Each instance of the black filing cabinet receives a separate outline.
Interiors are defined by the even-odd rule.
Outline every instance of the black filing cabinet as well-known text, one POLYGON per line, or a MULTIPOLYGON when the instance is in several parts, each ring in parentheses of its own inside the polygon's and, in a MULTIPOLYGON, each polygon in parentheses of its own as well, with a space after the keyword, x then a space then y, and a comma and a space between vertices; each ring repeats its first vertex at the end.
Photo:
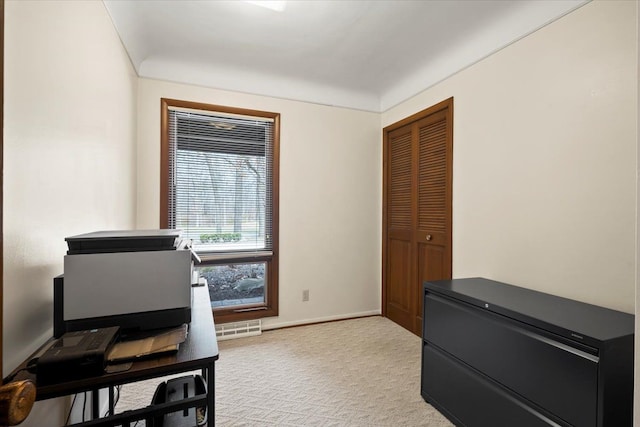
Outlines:
POLYGON ((421 392, 423 397, 459 426, 576 426, 585 427, 632 426, 634 315, 612 310, 481 278, 468 278, 424 283, 423 347, 421 392))

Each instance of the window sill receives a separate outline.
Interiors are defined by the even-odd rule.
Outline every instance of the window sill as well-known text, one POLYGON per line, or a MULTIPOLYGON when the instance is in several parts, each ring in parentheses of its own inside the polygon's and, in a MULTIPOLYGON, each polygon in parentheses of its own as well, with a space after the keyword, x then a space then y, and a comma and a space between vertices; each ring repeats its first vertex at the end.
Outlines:
POLYGON ((220 324, 241 321, 259 319, 269 317, 274 317, 278 316, 278 312, 277 308, 271 308, 264 306, 259 307, 240 307, 220 309, 213 309, 214 319, 216 323, 220 324))
POLYGON ((258 251, 254 252, 217 253, 205 252, 198 253, 201 260, 201 264, 218 264, 223 263, 261 261, 269 261, 273 256, 273 251, 258 251))

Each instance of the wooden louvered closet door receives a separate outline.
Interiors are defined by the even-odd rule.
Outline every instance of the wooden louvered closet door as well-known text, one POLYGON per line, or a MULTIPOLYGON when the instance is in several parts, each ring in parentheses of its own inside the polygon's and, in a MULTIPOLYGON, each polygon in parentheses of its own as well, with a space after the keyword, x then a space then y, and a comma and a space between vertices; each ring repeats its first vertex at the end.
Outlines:
POLYGON ((421 336, 422 322, 422 285, 423 281, 451 278, 451 206, 452 184, 452 119, 453 99, 449 99, 384 129, 384 184, 383 277, 383 315, 416 334, 421 336))

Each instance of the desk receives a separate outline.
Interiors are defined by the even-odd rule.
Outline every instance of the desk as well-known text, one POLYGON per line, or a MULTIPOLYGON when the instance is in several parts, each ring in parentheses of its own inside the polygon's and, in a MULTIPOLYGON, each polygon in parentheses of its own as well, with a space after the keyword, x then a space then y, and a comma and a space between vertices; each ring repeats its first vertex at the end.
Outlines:
MULTIPOLYGON (((92 412, 94 420, 75 425, 84 427, 95 426, 104 427, 108 426, 123 425, 152 416, 157 416, 186 408, 207 405, 207 426, 214 426, 214 400, 215 396, 214 383, 214 366, 218 356, 218 349, 212 312, 207 287, 193 287, 193 295, 192 318, 186 340, 180 345, 178 352, 134 362, 129 370, 117 373, 106 373, 100 376, 85 378, 62 383, 37 385, 36 376, 23 369, 11 380, 20 380, 29 379, 36 383, 36 400, 43 400, 93 390, 92 412), (112 415, 114 404, 114 386, 190 371, 200 369, 206 379, 208 393, 179 401, 151 406, 98 419, 99 403, 98 389, 109 388, 109 408, 112 415)), ((26 367, 28 361, 41 351, 38 350, 17 368, 11 375, 26 367)), ((51 344, 53 338, 42 346, 51 344)))

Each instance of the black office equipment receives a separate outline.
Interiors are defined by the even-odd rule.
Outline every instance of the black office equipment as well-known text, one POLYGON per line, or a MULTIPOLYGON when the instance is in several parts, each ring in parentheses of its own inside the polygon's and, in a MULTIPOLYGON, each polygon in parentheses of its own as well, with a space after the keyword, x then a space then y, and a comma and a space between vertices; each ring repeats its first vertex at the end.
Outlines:
POLYGON ((480 278, 432 281, 424 283, 423 351, 421 395, 458 426, 569 426, 596 427, 632 425, 634 322, 633 315, 480 278))
POLYGON ((174 250, 179 243, 181 236, 181 231, 173 229, 161 229, 159 230, 137 230, 115 231, 97 231, 64 238, 69 248, 67 255, 103 253, 144 251, 165 250, 174 250))
POLYGON ((114 327, 64 333, 62 337, 56 340, 37 360, 36 368, 38 385, 94 376, 102 374, 107 361, 106 354, 117 338, 119 327, 114 327))
POLYGON ((125 329, 143 329, 166 328, 189 323, 191 316, 192 293, 191 286, 194 276, 193 263, 200 260, 191 247, 191 240, 182 238, 179 230, 158 229, 154 230, 127 230, 91 232, 66 238, 69 249, 64 259, 64 275, 54 278, 54 336, 58 337, 65 332, 115 326, 125 329))
MULTIPOLYGON (((190 375, 171 379, 165 382, 160 383, 156 389, 151 403, 155 405, 182 400, 207 393, 205 382, 201 375, 190 375)), ((204 425, 206 418, 206 407, 192 408, 187 409, 166 414, 164 416, 156 418, 153 425, 161 427, 194 427, 204 425)))
POLYGON ((64 274, 54 278, 53 305, 53 336, 58 339, 66 332, 75 331, 105 327, 111 325, 116 325, 125 330, 144 330, 168 328, 178 325, 191 322, 191 309, 187 310, 179 308, 138 312, 108 316, 91 317, 80 319, 74 319, 66 320, 64 317, 64 296, 65 292, 64 283, 64 274))

